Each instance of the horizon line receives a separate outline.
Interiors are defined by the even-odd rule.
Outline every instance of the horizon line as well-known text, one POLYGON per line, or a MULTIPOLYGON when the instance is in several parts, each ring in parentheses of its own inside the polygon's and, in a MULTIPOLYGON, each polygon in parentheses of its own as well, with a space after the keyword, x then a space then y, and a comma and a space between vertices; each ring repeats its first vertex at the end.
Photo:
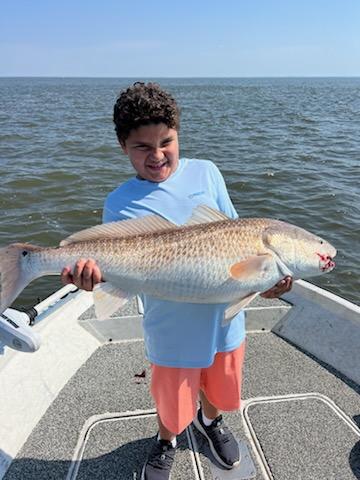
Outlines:
POLYGON ((46 78, 67 79, 65 78, 74 79, 78 78, 93 79, 126 79, 147 78, 170 79, 253 79, 257 78, 261 79, 274 78, 315 78, 360 78, 360 75, 275 75, 235 76, 153 76, 149 75, 137 76, 108 76, 68 75, 0 75, 0 78, 46 78))

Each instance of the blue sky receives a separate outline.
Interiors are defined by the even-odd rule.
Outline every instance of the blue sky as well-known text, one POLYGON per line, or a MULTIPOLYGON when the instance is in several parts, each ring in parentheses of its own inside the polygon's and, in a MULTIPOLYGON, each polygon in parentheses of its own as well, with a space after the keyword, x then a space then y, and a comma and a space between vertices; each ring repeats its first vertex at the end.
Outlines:
POLYGON ((78 76, 101 77, 193 77, 312 76, 360 76, 360 0, 354 0, 190 0, 165 1, 147 0, 87 0, 0 0, 0 76, 78 76))

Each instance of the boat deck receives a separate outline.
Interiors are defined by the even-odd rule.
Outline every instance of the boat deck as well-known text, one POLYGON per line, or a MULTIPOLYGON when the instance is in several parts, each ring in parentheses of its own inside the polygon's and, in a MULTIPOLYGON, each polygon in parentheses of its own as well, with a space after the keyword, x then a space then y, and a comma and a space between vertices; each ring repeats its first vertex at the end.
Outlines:
MULTIPOLYGON (((244 460, 238 469, 226 471, 216 466, 201 435, 190 427, 177 439, 179 445, 171 479, 237 480, 251 478, 258 480, 345 480, 360 479, 360 386, 328 366, 302 351, 270 331, 267 325, 259 325, 259 312, 254 309, 248 329, 243 388, 243 409, 239 412, 225 414, 227 422, 240 442, 244 460)), ((112 322, 120 322, 117 318, 99 324, 92 316, 91 312, 79 319, 82 326, 103 342, 64 386, 34 429, 4 476, 4 480, 34 479, 41 480, 140 479, 140 472, 157 427, 154 405, 149 392, 150 370, 144 355, 139 316, 129 311, 115 337, 109 338, 112 322)), ((269 310, 266 316, 260 315, 271 323, 273 312, 269 310)), ((286 305, 280 304, 275 312, 287 311, 286 305)))

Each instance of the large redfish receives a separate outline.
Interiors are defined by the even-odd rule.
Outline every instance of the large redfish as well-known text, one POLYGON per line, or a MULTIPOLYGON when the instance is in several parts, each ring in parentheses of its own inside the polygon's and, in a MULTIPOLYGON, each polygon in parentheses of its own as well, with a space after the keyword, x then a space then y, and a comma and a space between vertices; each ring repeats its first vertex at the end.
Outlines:
POLYGON ((200 206, 195 209, 188 223, 183 226, 177 226, 160 217, 152 215, 140 218, 101 225, 76 233, 61 242, 59 247, 47 248, 24 244, 13 244, 0 249, 0 270, 1 278, 0 301, 0 313, 5 310, 32 280, 45 275, 60 274, 65 265, 73 265, 81 258, 93 258, 100 267, 104 281, 94 288, 94 302, 98 318, 105 318, 122 306, 134 295, 143 293, 157 298, 181 302, 202 303, 229 303, 224 320, 229 320, 258 294, 270 288, 287 275, 297 278, 316 276, 331 271, 334 267, 335 248, 323 239, 300 228, 278 220, 262 218, 252 218, 231 220, 224 215, 205 206, 200 206))

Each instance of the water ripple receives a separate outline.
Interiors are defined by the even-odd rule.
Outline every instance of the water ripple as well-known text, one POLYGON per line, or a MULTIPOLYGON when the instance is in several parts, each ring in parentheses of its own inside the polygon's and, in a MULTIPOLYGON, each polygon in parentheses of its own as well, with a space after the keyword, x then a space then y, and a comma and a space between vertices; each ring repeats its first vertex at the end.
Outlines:
MULTIPOLYGON (((173 93, 182 107, 182 124, 180 134, 181 152, 183 156, 212 159, 224 174, 232 198, 240 216, 266 216, 291 222, 323 236, 338 248, 337 267, 330 275, 313 279, 315 283, 359 304, 360 232, 360 138, 360 79, 165 79, 158 81, 173 93)), ((0 83, 0 172, 2 180, 0 188, 1 225, 0 245, 15 241, 26 241, 46 245, 57 245, 60 240, 75 231, 99 223, 104 199, 107 193, 134 173, 119 147, 111 120, 113 104, 118 92, 133 81, 128 79, 2 79, 0 83)), ((30 305, 60 286, 59 280, 40 279, 26 289, 17 304, 30 305)))

